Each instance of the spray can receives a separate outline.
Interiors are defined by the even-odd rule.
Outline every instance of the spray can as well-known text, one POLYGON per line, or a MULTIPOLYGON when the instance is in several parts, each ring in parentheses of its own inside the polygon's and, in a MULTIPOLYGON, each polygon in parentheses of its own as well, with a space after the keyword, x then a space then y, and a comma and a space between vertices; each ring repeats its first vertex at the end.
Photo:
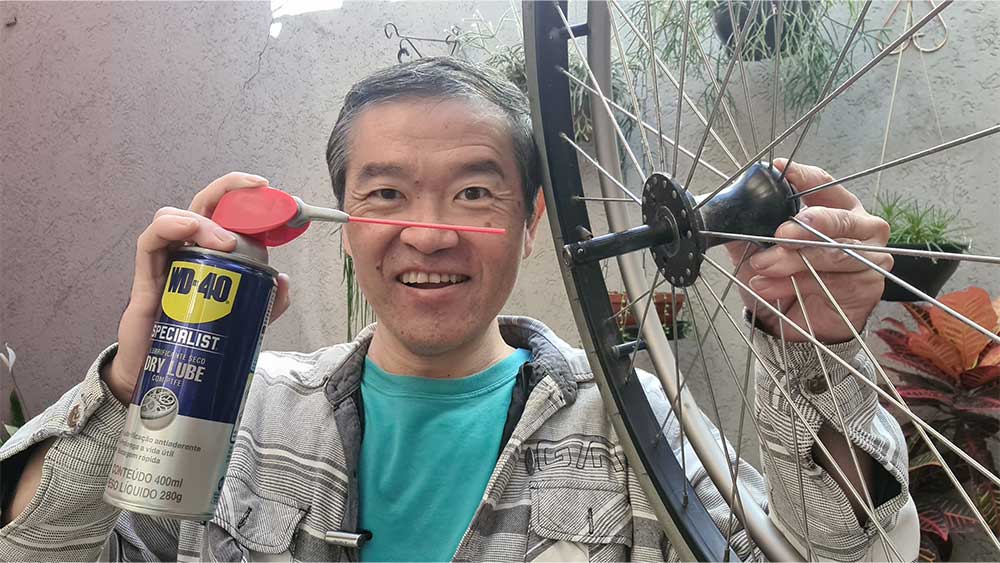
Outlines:
POLYGON ((128 408, 126 423, 115 452, 104 497, 108 503, 127 510, 155 516, 202 521, 211 519, 219 496, 276 290, 277 271, 267 265, 267 252, 258 242, 240 236, 236 252, 228 253, 188 246, 173 255, 162 299, 162 312, 153 329, 151 346, 128 408))

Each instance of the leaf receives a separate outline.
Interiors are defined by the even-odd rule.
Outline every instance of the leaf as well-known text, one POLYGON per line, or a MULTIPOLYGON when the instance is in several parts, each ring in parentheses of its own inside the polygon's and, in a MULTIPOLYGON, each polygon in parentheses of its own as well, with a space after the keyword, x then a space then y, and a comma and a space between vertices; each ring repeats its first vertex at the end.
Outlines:
POLYGON ((921 387, 897 386, 897 390, 902 398, 907 401, 917 401, 943 404, 948 406, 952 406, 954 399, 951 394, 931 389, 921 387))
POLYGON ((918 370, 915 375, 923 375, 931 379, 944 383, 950 388, 954 382, 953 378, 922 357, 912 354, 902 354, 888 353, 883 356, 887 359, 891 359, 918 370))
POLYGON ((12 390, 10 394, 10 422, 15 426, 20 427, 26 422, 26 418, 24 412, 22 404, 16 392, 12 390))
POLYGON ((12 436, 18 431, 19 427, 6 424, 3 425, 7 435, 6 437, 8 438, 12 436))
POLYGON ((940 510, 935 508, 922 511, 918 514, 920 527, 921 531, 935 536, 943 541, 948 541, 949 537, 949 528, 947 522, 940 510))
POLYGON ((953 379, 957 379, 958 374, 962 372, 962 359, 959 352, 948 339, 928 329, 921 327, 919 333, 911 333, 908 339, 908 343, 914 353, 930 361, 938 368, 953 379))
POLYGON ((966 412, 984 415, 995 416, 1000 416, 1000 398, 992 396, 974 396, 962 398, 954 402, 954 408, 966 412))
MULTIPOLYGON (((988 337, 947 313, 939 307, 933 307, 929 313, 934 329, 958 350, 960 357, 960 370, 970 369, 975 366, 981 352, 990 341, 988 337)), ((997 324, 997 315, 986 291, 977 287, 971 287, 965 290, 953 292, 943 296, 939 300, 970 321, 992 332, 997 324)))
POLYGON ((988 481, 982 481, 977 488, 975 498, 977 507, 989 526, 993 529, 995 533, 1000 534, 1000 488, 988 481))
POLYGON ((972 389, 993 383, 995 381, 1000 380, 1000 366, 992 365, 994 366, 983 366, 977 367, 962 373, 960 377, 962 386, 968 389, 972 389))
POLYGON ((934 453, 930 451, 928 451, 918 456, 911 457, 909 461, 909 471, 912 472, 918 471, 922 469, 935 467, 939 468, 943 466, 934 453))
POLYGON ((998 298, 992 301, 992 307, 994 311, 998 317, 998 323, 994 331, 1000 333, 1000 296, 998 298))
POLYGON ((949 526, 951 533, 960 533, 968 531, 978 526, 978 520, 970 514, 968 508, 963 505, 955 504, 942 509, 942 513, 949 526))
MULTIPOLYGON (((907 338, 910 333, 904 329, 902 331, 884 328, 875 331, 875 334, 886 343, 893 352, 900 353, 909 353, 910 349, 907 343, 907 338)), ((893 319, 883 319, 888 321, 893 319)))
POLYGON ((13 349, 6 343, 4 345, 6 349, 7 355, 0 353, 0 360, 6 367, 9 372, 12 372, 16 359, 16 355, 13 349))
POLYGON ((991 343, 990 347, 988 347, 979 360, 979 366, 995 366, 1000 365, 1000 344, 991 343))
POLYGON ((919 553, 919 560, 925 562, 932 563, 936 563, 943 560, 940 552, 937 543, 924 534, 921 534, 921 539, 919 553))
POLYGON ((914 303, 903 303, 903 305, 906 310, 917 323, 918 327, 922 326, 930 330, 935 330, 930 318, 928 306, 914 303))

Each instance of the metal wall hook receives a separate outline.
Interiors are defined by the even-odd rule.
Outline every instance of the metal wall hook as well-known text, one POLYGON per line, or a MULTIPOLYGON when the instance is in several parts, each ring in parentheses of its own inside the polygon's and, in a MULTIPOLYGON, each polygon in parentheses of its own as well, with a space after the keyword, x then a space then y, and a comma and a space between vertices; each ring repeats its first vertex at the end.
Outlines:
MULTIPOLYGON (((938 13, 934 19, 937 19, 944 34, 939 41, 928 46, 920 44, 920 38, 925 37, 928 33, 921 31, 915 33, 894 50, 891 54, 896 55, 900 54, 911 45, 916 49, 922 53, 931 53, 940 50, 947 43, 949 36, 949 29, 941 13, 938 13)), ((907 3, 907 8, 904 16, 905 20, 904 24, 904 28, 910 28, 913 24, 913 5, 915 0, 905 0, 907 3)), ((883 27, 888 27, 890 22, 893 18, 904 0, 897 0, 883 23, 883 27)), ((937 3, 933 0, 926 0, 930 5, 932 10, 937 8, 937 3)), ((881 44, 879 48, 885 48, 881 44)))
POLYGON ((397 61, 402 63, 405 58, 410 58, 415 54, 417 58, 423 58, 423 56, 417 48, 414 41, 428 42, 433 43, 443 43, 450 46, 449 55, 453 56, 458 46, 461 29, 457 25, 453 25, 449 30, 447 35, 442 39, 422 37, 401 34, 394 23, 389 22, 384 25, 383 31, 386 37, 390 39, 394 37, 400 38, 397 54, 397 61))

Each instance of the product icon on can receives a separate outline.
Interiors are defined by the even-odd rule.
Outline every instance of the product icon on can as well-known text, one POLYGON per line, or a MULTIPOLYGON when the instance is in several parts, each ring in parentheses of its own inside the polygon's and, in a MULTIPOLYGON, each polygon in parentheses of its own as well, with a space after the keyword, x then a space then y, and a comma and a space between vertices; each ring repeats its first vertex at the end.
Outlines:
POLYGON ((169 388, 160 386, 153 388, 146 392, 141 401, 140 418, 144 427, 151 430, 160 430, 167 427, 173 420, 177 413, 178 407, 178 401, 176 396, 169 388))

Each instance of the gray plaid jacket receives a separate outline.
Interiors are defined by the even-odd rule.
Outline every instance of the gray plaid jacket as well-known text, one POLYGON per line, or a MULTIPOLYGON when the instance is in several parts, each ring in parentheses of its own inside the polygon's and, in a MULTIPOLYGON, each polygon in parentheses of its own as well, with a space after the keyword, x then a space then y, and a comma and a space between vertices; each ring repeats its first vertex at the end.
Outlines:
MULTIPOLYGON (((326 530, 356 530, 358 511, 357 466, 362 433, 357 398, 365 354, 373 332, 370 327, 353 342, 309 353, 267 352, 261 354, 215 518, 205 523, 161 519, 119 511, 101 500, 116 440, 124 424, 125 410, 99 379, 99 367, 113 357, 115 346, 105 350, 90 368, 84 381, 29 423, 0 449, 0 460, 7 460, 46 438, 58 438, 46 457, 40 489, 21 515, 0 531, 1 560, 251 561, 302 560, 357 560, 357 551, 328 544, 323 539, 326 530)), ((675 558, 629 465, 605 412, 586 358, 537 321, 518 317, 501 317, 502 334, 511 345, 531 350, 532 382, 522 414, 500 455, 478 508, 454 556, 454 561, 659 560, 675 558)), ((864 559, 877 541, 872 524, 860 528, 843 491, 811 459, 812 440, 800 426, 796 445, 789 422, 789 406, 758 365, 756 398, 767 480, 745 462, 739 470, 754 498, 797 538, 802 507, 788 500, 801 498, 795 464, 801 465, 810 536, 819 557, 841 560, 864 559), (790 494, 775 492, 778 479, 790 494)), ((876 508, 882 527, 894 531, 911 504, 907 495, 906 448, 897 424, 877 403, 874 394, 836 365, 828 366, 834 385, 832 392, 811 383, 820 375, 811 346, 789 345, 792 397, 815 431, 824 421, 839 429, 835 400, 849 422, 846 435, 898 481, 900 492, 876 508)), ((689 480, 721 529, 728 523, 729 510, 692 451, 687 452, 689 480)), ((666 436, 676 451, 681 447, 677 424, 655 378, 643 376, 657 416, 667 420, 666 436)), ((746 560, 761 556, 742 530, 733 537, 737 553, 746 560)), ((864 372, 871 369, 849 343, 833 349, 864 372)), ((778 365, 774 342, 761 334, 760 348, 778 365)))

